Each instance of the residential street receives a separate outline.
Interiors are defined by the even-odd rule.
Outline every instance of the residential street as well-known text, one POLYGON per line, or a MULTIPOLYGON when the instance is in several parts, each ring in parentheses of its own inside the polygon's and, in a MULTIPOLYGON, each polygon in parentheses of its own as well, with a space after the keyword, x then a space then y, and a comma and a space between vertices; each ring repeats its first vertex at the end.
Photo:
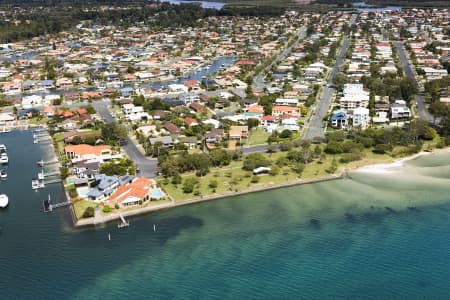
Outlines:
POLYGON ((290 47, 286 47, 277 55, 276 59, 256 76, 255 77, 253 83, 253 89, 263 90, 265 87, 264 79, 267 73, 267 72, 273 65, 282 60, 290 53, 291 53, 292 49, 297 46, 300 41, 306 37, 306 32, 307 28, 306 26, 302 26, 298 31, 296 35, 296 40, 290 47))
MULTIPOLYGON (((323 86, 321 96, 316 105, 315 110, 310 120, 309 124, 306 125, 306 129, 304 137, 306 139, 312 139, 315 137, 324 137, 323 119, 326 116, 332 101, 333 96, 335 92, 334 88, 331 88, 327 86, 323 86)), ((348 47, 349 47, 349 37, 344 37, 340 49, 339 53, 336 59, 336 62, 328 76, 327 80, 327 84, 332 84, 334 76, 341 71, 348 47)), ((356 20, 356 15, 352 15, 350 22, 350 27, 354 24, 356 20)))
MULTIPOLYGON (((406 55, 406 53, 402 43, 400 42, 394 42, 402 66, 406 76, 412 78, 419 88, 419 92, 421 89, 415 74, 409 61, 406 55)), ((414 99, 416 103, 416 105, 420 118, 424 119, 430 123, 434 122, 434 119, 426 107, 424 98, 420 95, 416 95, 414 99)))
MULTIPOLYGON (((136 163, 139 169, 142 176, 151 177, 149 178, 156 177, 157 160, 148 158, 142 154, 131 139, 127 137, 125 144, 121 146, 122 148, 129 157, 132 160, 136 163)), ((105 122, 116 122, 116 121, 111 114, 107 106, 110 105, 110 101, 98 101, 92 103, 98 114, 102 117, 105 122)))

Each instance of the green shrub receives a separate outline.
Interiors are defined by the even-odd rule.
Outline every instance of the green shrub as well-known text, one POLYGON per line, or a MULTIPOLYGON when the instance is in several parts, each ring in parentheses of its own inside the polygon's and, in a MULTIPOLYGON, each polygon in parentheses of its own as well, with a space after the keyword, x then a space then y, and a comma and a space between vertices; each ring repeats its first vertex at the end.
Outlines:
POLYGON ((87 207, 82 217, 85 218, 87 218, 94 217, 95 213, 95 209, 92 207, 87 207))
POLYGON ((252 175, 251 182, 254 183, 258 183, 260 181, 260 177, 259 177, 255 175, 253 177, 252 175))

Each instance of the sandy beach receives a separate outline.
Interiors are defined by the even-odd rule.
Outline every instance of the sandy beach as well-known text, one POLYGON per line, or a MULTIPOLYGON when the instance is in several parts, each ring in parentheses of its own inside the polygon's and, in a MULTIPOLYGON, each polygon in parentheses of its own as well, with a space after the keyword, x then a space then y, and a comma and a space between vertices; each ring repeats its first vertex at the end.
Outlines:
POLYGON ((441 153, 450 153, 450 148, 445 148, 443 149, 435 149, 431 152, 422 151, 414 155, 398 159, 393 162, 389 163, 373 164, 362 166, 350 172, 356 172, 376 174, 388 174, 400 172, 404 170, 407 161, 413 160, 426 155, 431 155, 441 153))

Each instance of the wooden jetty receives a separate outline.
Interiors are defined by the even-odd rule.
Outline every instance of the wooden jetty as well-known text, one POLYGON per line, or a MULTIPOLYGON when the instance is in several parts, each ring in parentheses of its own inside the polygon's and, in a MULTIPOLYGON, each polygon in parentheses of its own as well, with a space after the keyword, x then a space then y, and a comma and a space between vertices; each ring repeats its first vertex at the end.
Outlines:
POLYGON ((61 172, 57 171, 52 172, 44 173, 44 170, 42 170, 42 171, 38 173, 38 178, 39 180, 43 180, 47 177, 51 177, 58 176, 61 174, 59 173, 61 172))
POLYGON ((54 158, 56 159, 44 161, 42 158, 41 160, 37 162, 37 165, 43 167, 46 165, 50 165, 59 163, 58 159, 54 158))
POLYGON ((50 180, 45 180, 44 183, 46 185, 50 184, 61 183, 62 181, 62 179, 54 179, 50 180))
POLYGON ((130 223, 127 221, 125 219, 121 213, 120 215, 121 223, 118 224, 118 228, 120 229, 123 228, 128 227, 130 223))
POLYGON ((48 194, 48 199, 44 200, 43 199, 43 204, 44 212, 51 212, 55 209, 68 206, 72 204, 71 203, 70 201, 55 203, 57 204, 51 204, 50 194, 49 196, 48 194))

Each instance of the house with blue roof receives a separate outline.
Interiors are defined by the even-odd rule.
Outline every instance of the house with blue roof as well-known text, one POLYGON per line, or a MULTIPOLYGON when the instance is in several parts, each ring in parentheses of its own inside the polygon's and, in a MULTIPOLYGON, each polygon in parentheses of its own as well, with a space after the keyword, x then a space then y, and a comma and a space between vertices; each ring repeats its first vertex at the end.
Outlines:
POLYGON ((46 89, 50 89, 55 87, 55 82, 52 80, 44 80, 39 83, 40 87, 46 89))
POLYGON ((37 82, 32 80, 29 80, 25 81, 22 85, 23 91, 26 92, 24 91, 29 91, 33 89, 34 89, 37 84, 37 82))
POLYGON ((94 181, 91 184, 91 189, 88 194, 88 199, 92 201, 99 201, 103 200, 111 195, 116 190, 119 185, 119 180, 118 176, 110 176, 103 174, 97 174, 94 181))
POLYGON ((334 113, 331 118, 331 126, 334 128, 340 129, 345 128, 348 124, 348 117, 346 113, 342 111, 337 111, 339 112, 334 113))
POLYGON ((131 98, 132 94, 133 96, 133 91, 134 91, 132 87, 124 87, 120 89, 121 96, 125 98, 131 98))
POLYGON ((94 174, 94 181, 90 185, 91 189, 89 191, 88 196, 87 194, 89 200, 98 202, 106 199, 115 192, 120 185, 125 185, 131 183, 135 177, 131 175, 127 175, 119 177, 120 176, 110 176, 103 174, 94 174))

